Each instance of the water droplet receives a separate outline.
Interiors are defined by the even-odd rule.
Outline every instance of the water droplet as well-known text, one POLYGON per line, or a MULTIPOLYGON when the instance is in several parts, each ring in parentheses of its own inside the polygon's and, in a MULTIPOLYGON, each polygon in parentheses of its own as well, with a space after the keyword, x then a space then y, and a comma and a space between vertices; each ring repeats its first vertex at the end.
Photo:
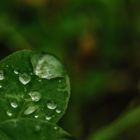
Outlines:
POLYGON ((44 118, 48 121, 52 119, 52 117, 48 116, 47 116, 44 118))
POLYGON ((6 112, 9 117, 10 117, 14 114, 10 111, 8 111, 6 112))
POLYGON ((40 139, 42 140, 46 140, 48 139, 44 136, 40 139))
POLYGON ((14 72, 16 75, 20 73, 16 70, 14 70, 14 72))
POLYGON ((45 54, 47 55, 36 55, 32 56, 31 60, 34 70, 35 75, 36 75, 41 78, 48 79, 50 79, 58 77, 63 77, 64 73, 64 69, 63 66, 59 60, 55 57, 49 54, 45 54))
POLYGON ((10 103, 11 107, 16 108, 18 107, 17 101, 16 103, 15 101, 10 103))
POLYGON ((35 119, 39 118, 39 115, 35 115, 34 117, 35 119))
POLYGON ((57 109, 56 108, 56 113, 60 114, 61 112, 61 110, 57 109))
POLYGON ((35 112, 36 111, 36 107, 34 106, 30 106, 24 111, 24 115, 29 115, 35 112))
POLYGON ((41 129, 40 125, 36 125, 35 127, 35 131, 40 131, 41 129))
POLYGON ((3 70, 0 70, 0 80, 4 80, 5 78, 3 70))
POLYGON ((40 79, 37 81, 42 82, 42 80, 40 79))
POLYGON ((56 109, 57 105, 53 102, 55 101, 49 101, 47 104, 48 109, 49 109, 53 110, 56 109))
POLYGON ((41 99, 41 94, 40 93, 36 91, 33 91, 29 93, 30 97, 31 97, 32 101, 37 102, 41 99))
POLYGON ((57 81, 60 83, 62 83, 62 80, 57 81))
POLYGON ((54 130, 58 130, 58 127, 54 127, 54 130))
POLYGON ((25 73, 19 75, 19 80, 22 84, 26 85, 27 84, 31 81, 31 76, 25 73))

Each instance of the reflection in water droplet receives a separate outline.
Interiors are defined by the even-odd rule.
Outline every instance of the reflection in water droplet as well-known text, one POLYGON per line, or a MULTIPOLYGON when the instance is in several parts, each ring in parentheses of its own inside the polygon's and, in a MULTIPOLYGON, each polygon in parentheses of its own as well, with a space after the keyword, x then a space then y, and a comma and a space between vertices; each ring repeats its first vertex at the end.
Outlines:
POLYGON ((56 108, 56 113, 60 114, 61 112, 61 110, 57 109, 56 108))
POLYGON ((35 75, 36 75, 41 78, 48 79, 50 79, 58 77, 63 77, 64 73, 64 69, 63 66, 59 60, 55 57, 49 54, 45 54, 47 55, 43 55, 39 57, 38 55, 34 55, 31 59, 32 64, 34 68, 34 71, 35 75))
POLYGON ((16 70, 14 70, 14 72, 16 75, 20 73, 16 70))
POLYGON ((10 117, 14 114, 10 111, 8 111, 6 112, 9 117, 10 117))
POLYGON ((47 104, 48 109, 54 110, 54 108, 55 110, 57 106, 55 102, 54 104, 54 101, 49 101, 47 104))
POLYGON ((48 116, 47 116, 44 118, 48 121, 52 119, 52 117, 48 116))
POLYGON ((24 111, 24 115, 29 115, 35 112, 36 111, 36 107, 34 106, 30 106, 24 111))
POLYGON ((10 103, 11 107, 15 108, 19 107, 18 106, 17 102, 12 102, 10 103))
POLYGON ((0 70, 0 80, 4 80, 5 79, 4 72, 3 70, 0 70))
POLYGON ((31 80, 31 76, 25 73, 21 74, 19 76, 19 81, 24 85, 28 84, 31 80))
POLYGON ((29 93, 30 97, 31 97, 32 101, 37 102, 41 99, 41 94, 40 93, 36 91, 33 91, 29 93))

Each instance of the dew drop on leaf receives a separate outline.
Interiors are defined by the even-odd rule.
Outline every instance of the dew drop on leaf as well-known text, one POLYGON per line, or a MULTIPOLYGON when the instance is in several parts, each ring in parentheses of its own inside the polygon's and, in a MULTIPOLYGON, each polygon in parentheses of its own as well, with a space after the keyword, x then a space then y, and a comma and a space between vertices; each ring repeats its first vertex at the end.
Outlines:
POLYGON ((17 102, 13 101, 15 102, 11 102, 10 104, 12 108, 17 108, 18 106, 17 102))
POLYGON ((58 128, 59 127, 54 127, 54 130, 57 130, 58 128))
POLYGON ((30 106, 24 111, 24 115, 29 115, 35 112, 36 111, 36 107, 34 106, 30 106))
POLYGON ((47 116, 44 118, 48 121, 52 119, 52 117, 48 116, 47 116))
POLYGON ((5 79, 4 72, 3 70, 0 70, 0 80, 4 80, 5 79))
POLYGON ((40 125, 36 125, 35 127, 35 131, 40 131, 41 129, 40 125))
POLYGON ((28 84, 31 80, 31 76, 26 73, 22 73, 24 74, 20 74, 19 77, 19 81, 24 85, 28 84))
POLYGON ((32 56, 31 60, 34 70, 35 76, 36 74, 39 78, 50 79, 58 77, 63 77, 64 73, 64 69, 62 64, 61 63, 57 58, 52 55, 48 54, 46 54, 39 57, 38 55, 36 55, 32 56))
POLYGON ((30 97, 31 97, 32 101, 37 102, 41 99, 41 94, 40 93, 36 91, 33 91, 29 93, 30 97))
POLYGON ((53 101, 49 101, 47 104, 48 109, 54 110, 54 108, 55 110, 57 106, 55 102, 53 101))
POLYGON ((16 75, 20 73, 16 70, 14 70, 14 72, 16 75))
POLYGON ((35 115, 34 117, 35 119, 39 118, 39 115, 35 115))
POLYGON ((57 109, 56 108, 56 113, 60 114, 61 112, 61 110, 57 109))
POLYGON ((12 112, 8 110, 7 112, 6 112, 9 117, 10 117, 14 114, 12 112))

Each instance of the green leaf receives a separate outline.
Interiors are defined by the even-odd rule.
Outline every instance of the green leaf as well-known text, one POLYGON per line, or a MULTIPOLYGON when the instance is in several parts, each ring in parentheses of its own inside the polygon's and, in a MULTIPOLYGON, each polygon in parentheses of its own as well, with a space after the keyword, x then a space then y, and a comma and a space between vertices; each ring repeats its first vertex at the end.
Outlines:
POLYGON ((0 105, 1 110, 0 113, 0 121, 12 119, 25 118, 29 118, 41 120, 45 120, 51 122, 56 123, 63 115, 67 106, 70 94, 70 90, 69 79, 65 70, 61 62, 53 55, 44 53, 44 54, 26 50, 24 50, 15 53, 7 57, 0 62, 0 105))
POLYGON ((57 125, 49 123, 44 121, 40 121, 28 119, 17 119, 19 120, 14 119, 13 120, 9 120, 2 123, 1 123, 0 127, 1 133, 0 131, 0 136, 1 140, 74 140, 71 136, 59 127, 57 125))

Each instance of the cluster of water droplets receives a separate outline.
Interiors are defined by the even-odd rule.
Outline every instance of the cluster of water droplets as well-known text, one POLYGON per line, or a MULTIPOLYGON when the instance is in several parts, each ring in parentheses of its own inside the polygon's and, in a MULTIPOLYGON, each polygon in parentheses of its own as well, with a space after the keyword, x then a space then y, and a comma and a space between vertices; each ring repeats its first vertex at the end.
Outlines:
MULTIPOLYGON (((31 58, 31 60, 33 67, 33 71, 32 75, 31 73, 29 74, 25 72, 24 73, 20 73, 18 70, 14 70, 13 73, 18 76, 18 79, 20 83, 24 86, 30 83, 31 82, 33 73, 39 78, 38 82, 42 82, 42 79, 50 80, 58 77, 64 79, 64 70, 63 66, 59 60, 53 56, 49 54, 45 55, 44 55, 38 59, 34 58, 35 57, 31 58)), ((37 104, 42 98, 42 94, 38 91, 31 91, 27 93, 33 103, 26 107, 23 112, 23 115, 34 115, 34 118, 37 119, 40 117, 38 113, 37 115, 37 110, 40 109, 37 104)), ((57 103, 53 100, 50 100, 46 102, 46 108, 57 114, 58 114, 62 113, 62 110, 58 107, 57 103)), ((66 81, 60 80, 58 82, 58 86, 57 91, 60 92, 64 92, 69 89, 67 89, 67 85, 66 81)), ((14 109, 18 108, 19 106, 17 102, 16 101, 12 101, 10 104, 10 106, 14 109)), ((49 121, 54 117, 56 116, 54 115, 45 114, 45 118, 48 122, 49 121)), ((3 70, 0 70, 0 81, 4 80, 5 78, 5 74, 3 70)), ((11 117, 13 116, 13 112, 10 110, 9 110, 6 112, 7 116, 11 117)), ((2 88, 2 86, 0 83, 0 88, 2 88)))

